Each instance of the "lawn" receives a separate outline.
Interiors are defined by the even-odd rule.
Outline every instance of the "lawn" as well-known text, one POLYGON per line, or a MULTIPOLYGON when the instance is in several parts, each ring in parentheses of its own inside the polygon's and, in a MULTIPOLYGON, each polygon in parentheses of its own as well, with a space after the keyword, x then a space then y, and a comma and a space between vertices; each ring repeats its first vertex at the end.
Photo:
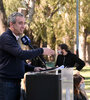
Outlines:
POLYGON ((85 89, 89 99, 90 100, 90 66, 85 66, 81 72, 79 73, 85 77, 85 89))

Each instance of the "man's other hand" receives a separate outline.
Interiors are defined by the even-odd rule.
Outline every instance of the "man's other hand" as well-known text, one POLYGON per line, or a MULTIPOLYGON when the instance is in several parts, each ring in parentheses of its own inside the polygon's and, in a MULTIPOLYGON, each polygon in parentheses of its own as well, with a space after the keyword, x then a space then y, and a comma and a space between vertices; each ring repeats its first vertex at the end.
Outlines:
POLYGON ((35 72, 38 72, 42 70, 46 70, 44 69, 46 68, 36 67, 34 69, 35 72))

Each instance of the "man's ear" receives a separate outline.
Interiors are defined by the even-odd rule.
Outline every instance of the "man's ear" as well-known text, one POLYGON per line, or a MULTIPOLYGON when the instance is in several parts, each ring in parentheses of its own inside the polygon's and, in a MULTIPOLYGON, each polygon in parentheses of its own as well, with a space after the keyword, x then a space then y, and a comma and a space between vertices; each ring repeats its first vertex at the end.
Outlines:
POLYGON ((13 23, 11 21, 10 23, 10 27, 13 27, 13 23))

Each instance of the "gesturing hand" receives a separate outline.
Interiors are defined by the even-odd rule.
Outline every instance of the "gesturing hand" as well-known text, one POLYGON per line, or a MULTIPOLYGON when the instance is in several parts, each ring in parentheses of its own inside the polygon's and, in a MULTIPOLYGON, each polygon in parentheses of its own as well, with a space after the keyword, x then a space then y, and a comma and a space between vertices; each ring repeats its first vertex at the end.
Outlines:
POLYGON ((54 55, 55 53, 55 51, 51 49, 47 48, 43 48, 44 52, 43 51, 43 55, 54 55))

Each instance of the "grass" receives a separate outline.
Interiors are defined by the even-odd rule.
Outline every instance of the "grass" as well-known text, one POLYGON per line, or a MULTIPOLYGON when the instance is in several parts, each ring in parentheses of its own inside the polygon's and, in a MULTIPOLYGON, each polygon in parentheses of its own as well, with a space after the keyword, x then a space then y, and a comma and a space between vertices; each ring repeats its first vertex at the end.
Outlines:
POLYGON ((81 75, 85 77, 85 88, 87 95, 89 99, 90 100, 90 66, 85 66, 81 72, 80 73, 81 75))

